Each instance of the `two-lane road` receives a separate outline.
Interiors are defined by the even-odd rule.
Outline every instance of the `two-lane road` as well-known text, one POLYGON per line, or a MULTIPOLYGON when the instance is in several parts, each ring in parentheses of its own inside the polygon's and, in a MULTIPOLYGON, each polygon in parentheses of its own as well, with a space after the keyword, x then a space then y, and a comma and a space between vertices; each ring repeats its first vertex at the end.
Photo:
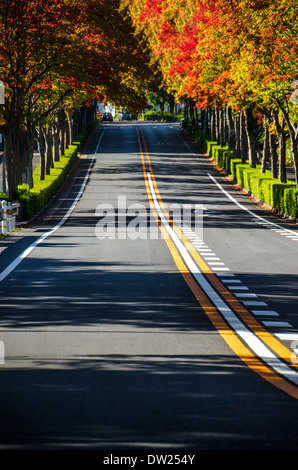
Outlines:
POLYGON ((4 363, 0 365, 0 448, 67 449, 198 449, 297 449, 298 377, 296 348, 298 344, 297 308, 298 304, 298 232, 295 225, 282 222, 260 209, 231 186, 215 169, 177 125, 131 122, 100 126, 90 139, 71 185, 38 225, 27 231, 20 241, 7 249, 0 257, 0 285, 1 305, 0 340, 5 348, 4 363))

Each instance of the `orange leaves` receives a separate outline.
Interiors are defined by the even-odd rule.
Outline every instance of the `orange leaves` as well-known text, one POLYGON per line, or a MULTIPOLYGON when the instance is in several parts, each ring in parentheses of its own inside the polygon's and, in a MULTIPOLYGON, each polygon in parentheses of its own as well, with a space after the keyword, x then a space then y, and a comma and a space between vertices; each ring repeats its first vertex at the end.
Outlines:
MULTIPOLYGON (((38 110, 39 95, 43 94, 42 103, 49 99, 59 99, 59 88, 63 97, 68 87, 68 92, 82 90, 82 95, 101 96, 103 91, 112 98, 116 100, 129 92, 129 87, 141 89, 140 83, 148 72, 146 68, 146 56, 135 37, 130 23, 119 11, 119 0, 0 0, 0 75, 5 78, 9 95, 13 97, 14 90, 18 89, 22 96, 18 101, 30 111, 31 106, 38 110), (122 92, 118 92, 122 85, 122 77, 125 82, 122 92)), ((7 109, 10 102, 8 98, 7 109)))
POLYGON ((161 14, 162 10, 161 6, 162 2, 162 0, 147 0, 145 3, 140 15, 138 19, 142 24, 142 22, 146 22, 150 19, 151 20, 157 17, 161 14))
POLYGON ((224 105, 229 104, 244 106, 249 103, 258 106, 264 98, 268 104, 268 93, 273 91, 275 83, 277 89, 289 86, 291 75, 298 66, 298 41, 297 5, 287 0, 173 0, 131 0, 129 8, 132 13, 135 8, 141 15, 141 24, 135 20, 136 27, 145 36, 150 47, 155 61, 159 62, 165 83, 181 97, 185 94, 205 106, 213 102, 224 105))

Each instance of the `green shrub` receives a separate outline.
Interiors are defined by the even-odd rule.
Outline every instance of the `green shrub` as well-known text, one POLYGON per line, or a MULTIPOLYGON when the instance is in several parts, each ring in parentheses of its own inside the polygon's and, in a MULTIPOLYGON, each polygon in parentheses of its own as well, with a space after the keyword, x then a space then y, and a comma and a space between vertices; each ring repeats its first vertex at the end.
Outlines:
POLYGON ((260 169, 255 169, 255 171, 251 171, 249 177, 250 181, 249 182, 249 191, 256 197, 261 201, 265 202, 269 205, 271 205, 272 199, 272 193, 271 186, 273 181, 272 177, 272 173, 268 170, 264 173, 260 173, 260 169))
POLYGON ((207 154, 211 157, 214 158, 213 155, 213 147, 218 145, 216 141, 213 141, 207 140, 207 144, 206 149, 207 154))
POLYGON ((73 145, 67 149, 66 155, 62 156, 59 162, 54 162, 54 168, 51 169, 50 175, 46 175, 44 180, 40 180, 40 165, 37 166, 33 176, 33 188, 29 189, 27 185, 25 184, 18 186, 16 197, 21 205, 23 219, 29 220, 36 214, 54 197, 61 187, 78 155, 78 151, 77 146, 73 145))
MULTIPOLYGON (((296 207, 294 206, 290 207, 289 205, 290 199, 291 198, 287 197, 287 205, 285 208, 285 192, 288 188, 292 191, 296 189, 296 185, 293 183, 280 183, 275 180, 276 181, 272 186, 272 206, 277 210, 283 213, 287 213, 287 215, 291 215, 292 214, 286 212, 291 211, 289 212, 294 213, 297 209, 297 205, 296 207)), ((293 199, 292 202, 294 202, 293 199)))
POLYGON ((54 163, 54 168, 52 168, 49 175, 46 175, 44 180, 40 180, 40 165, 38 165, 33 175, 33 188, 29 189, 27 184, 18 185, 16 193, 16 198, 20 203, 22 216, 24 220, 29 220, 41 210, 58 192, 78 157, 78 150, 82 148, 92 130, 98 125, 99 121, 95 120, 88 124, 83 132, 78 136, 76 141, 65 150, 65 154, 61 156, 59 161, 54 163))
POLYGON ((162 114, 161 111, 147 111, 147 112, 143 114, 143 119, 146 121, 152 121, 173 122, 177 122, 183 118, 183 114, 182 113, 178 114, 170 113, 172 112, 164 111, 162 114))
POLYGON ((0 191, 0 200, 4 200, 8 201, 8 197, 6 193, 2 191, 0 191))
POLYGON ((298 189, 294 183, 290 181, 284 184, 280 183, 278 179, 273 179, 271 171, 267 170, 261 174, 261 164, 254 168, 250 168, 248 163, 242 163, 241 159, 235 157, 234 152, 227 147, 221 147, 217 142, 209 140, 205 133, 201 130, 195 128, 190 122, 183 122, 182 125, 186 130, 196 137, 199 144, 203 147, 207 154, 213 158, 218 164, 222 168, 243 188, 250 192, 254 196, 269 206, 282 213, 294 218, 298 218, 298 189))
POLYGON ((161 118, 161 113, 156 111, 148 111, 143 115, 143 119, 146 121, 159 121, 161 118))
POLYGON ((230 173, 234 181, 237 181, 237 175, 236 177, 237 170, 237 166, 241 164, 242 163, 241 159, 235 158, 235 157, 230 159, 230 173))
POLYGON ((294 218, 298 218, 298 188, 296 187, 289 187, 284 189, 284 194, 283 201, 284 199, 283 205, 284 209, 284 213, 289 216, 294 218))

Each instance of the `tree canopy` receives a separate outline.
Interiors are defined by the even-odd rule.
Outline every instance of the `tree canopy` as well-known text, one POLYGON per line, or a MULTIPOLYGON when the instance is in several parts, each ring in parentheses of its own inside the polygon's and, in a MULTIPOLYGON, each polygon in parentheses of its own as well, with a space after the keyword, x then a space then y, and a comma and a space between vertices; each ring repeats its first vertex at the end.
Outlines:
MULTIPOLYGON (((203 110, 211 106, 220 109, 231 107, 234 112, 242 111, 246 118, 268 116, 275 125, 275 132, 281 139, 281 133, 289 132, 297 183, 298 185, 298 129, 297 106, 293 97, 293 88, 297 87, 298 67, 298 24, 297 20, 298 6, 296 0, 273 0, 269 1, 259 0, 122 0, 122 6, 130 12, 137 33, 142 36, 151 54, 152 61, 158 65, 169 91, 175 94, 177 100, 190 99, 203 110)), ((249 161, 254 165, 255 159, 249 161)))
POLYGON ((227 110, 245 115, 250 152, 249 163, 254 166, 253 147, 253 135, 250 128, 250 119, 255 118, 264 123, 267 119, 266 129, 274 131, 279 140, 279 154, 283 154, 285 135, 289 137, 298 184, 298 114, 297 109, 298 43, 297 0, 163 0, 2 0, 0 4, 0 79, 5 83, 5 106, 0 105, 0 131, 4 135, 7 185, 11 194, 18 183, 24 181, 30 184, 30 178, 34 138, 37 124, 48 126, 62 109, 68 115, 81 104, 97 99, 137 112, 146 107, 146 90, 166 96, 174 96, 177 102, 190 101, 193 108, 227 110))
POLYGON ((139 45, 130 22, 120 11, 118 0, 2 0, 0 6, 0 78, 5 84, 5 106, 0 106, 0 132, 4 134, 5 144, 7 185, 10 195, 21 181, 30 184, 31 169, 35 130, 38 123, 48 124, 55 116, 58 109, 69 110, 88 101, 96 99, 125 107, 136 112, 143 109, 146 102, 144 88, 149 75, 146 53, 139 45))

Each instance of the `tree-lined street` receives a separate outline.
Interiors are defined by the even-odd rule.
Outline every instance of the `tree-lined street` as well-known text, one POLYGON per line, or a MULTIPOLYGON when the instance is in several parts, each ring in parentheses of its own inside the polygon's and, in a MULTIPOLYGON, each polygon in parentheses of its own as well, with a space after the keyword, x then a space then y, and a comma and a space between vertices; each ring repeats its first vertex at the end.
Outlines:
POLYGON ((1 254, 1 310, 0 339, 5 347, 5 361, 0 367, 1 392, 0 448, 5 449, 159 449, 297 449, 296 423, 298 414, 297 360, 297 266, 298 234, 296 225, 277 218, 255 204, 231 185, 200 152, 196 144, 175 124, 131 122, 116 123, 99 126, 89 138, 74 175, 55 204, 1 254), (180 227, 179 215, 189 224, 190 205, 192 209, 191 227, 180 227), (174 222, 167 220, 167 208, 173 212, 174 222))

